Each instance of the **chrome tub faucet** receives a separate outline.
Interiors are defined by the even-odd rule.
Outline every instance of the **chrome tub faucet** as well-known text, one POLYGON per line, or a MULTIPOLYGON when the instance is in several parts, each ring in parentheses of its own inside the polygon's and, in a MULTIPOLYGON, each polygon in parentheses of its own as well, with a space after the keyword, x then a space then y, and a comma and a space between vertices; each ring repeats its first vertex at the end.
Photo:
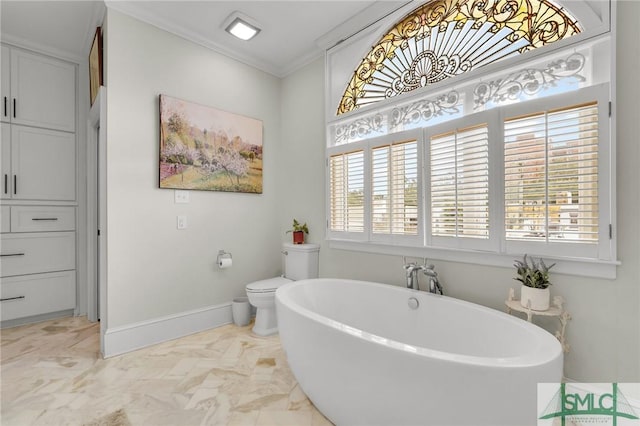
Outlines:
POLYGON ((439 294, 443 295, 443 290, 441 284, 439 283, 437 271, 436 273, 434 269, 436 267, 432 264, 425 266, 422 270, 424 274, 428 277, 429 281, 429 286, 428 291, 435 294, 439 294))
POLYGON ((418 277, 417 273, 422 269, 422 266, 417 265, 414 261, 410 263, 405 263, 404 266, 406 278, 406 284, 407 288, 419 290, 418 281, 418 277))
POLYGON ((425 257, 423 260, 423 264, 419 265, 415 262, 407 262, 406 257, 403 255, 403 267, 405 271, 406 283, 406 287, 412 289, 419 290, 419 283, 418 272, 421 271, 429 278, 429 284, 428 291, 435 294, 443 294, 443 289, 438 279, 438 275, 435 271, 435 266, 432 264, 427 265, 425 257))

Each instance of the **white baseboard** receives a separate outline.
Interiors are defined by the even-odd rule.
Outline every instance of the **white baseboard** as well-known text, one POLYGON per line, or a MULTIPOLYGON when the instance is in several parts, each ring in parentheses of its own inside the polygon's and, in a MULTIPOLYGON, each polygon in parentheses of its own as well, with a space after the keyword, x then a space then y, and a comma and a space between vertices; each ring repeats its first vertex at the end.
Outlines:
POLYGON ((107 329, 104 335, 103 357, 107 358, 119 355, 149 346, 178 338, 231 323, 232 317, 231 303, 213 306, 132 324, 107 329))

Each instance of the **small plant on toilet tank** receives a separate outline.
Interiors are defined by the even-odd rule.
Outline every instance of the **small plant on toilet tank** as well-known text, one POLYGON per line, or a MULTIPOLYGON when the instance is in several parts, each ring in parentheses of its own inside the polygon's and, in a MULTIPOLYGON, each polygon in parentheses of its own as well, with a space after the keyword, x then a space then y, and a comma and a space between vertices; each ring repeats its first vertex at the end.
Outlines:
POLYGON ((305 234, 309 233, 308 227, 306 223, 302 224, 300 223, 294 218, 293 220, 292 229, 287 231, 287 233, 292 232, 293 234, 293 244, 304 244, 305 234))
POLYGON ((532 257, 529 260, 526 253, 522 261, 516 260, 514 264, 516 268, 518 277, 514 278, 522 283, 521 290, 521 297, 520 302, 522 306, 527 307, 533 310, 543 311, 549 309, 550 293, 549 287, 551 284, 549 280, 549 271, 555 264, 547 266, 541 258, 537 260, 532 257))

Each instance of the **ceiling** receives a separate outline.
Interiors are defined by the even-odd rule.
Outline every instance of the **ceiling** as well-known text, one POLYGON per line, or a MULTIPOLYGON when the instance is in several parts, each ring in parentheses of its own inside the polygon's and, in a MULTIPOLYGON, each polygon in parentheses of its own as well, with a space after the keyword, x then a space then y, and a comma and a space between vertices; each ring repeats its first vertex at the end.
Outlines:
MULTIPOLYGON (((289 74, 322 54, 324 50, 405 4, 408 0, 292 1, 133 1, 107 1, 107 7, 120 11, 279 77, 289 74), (234 10, 241 12, 259 23, 262 30, 252 41, 238 40, 224 31, 223 23, 234 10)), ((1 10, 1 33, 3 41, 46 50, 64 57, 81 60, 86 58, 95 28, 101 21, 104 11, 104 3, 100 1, 14 1, 2 0, 0 4, 1 10)))

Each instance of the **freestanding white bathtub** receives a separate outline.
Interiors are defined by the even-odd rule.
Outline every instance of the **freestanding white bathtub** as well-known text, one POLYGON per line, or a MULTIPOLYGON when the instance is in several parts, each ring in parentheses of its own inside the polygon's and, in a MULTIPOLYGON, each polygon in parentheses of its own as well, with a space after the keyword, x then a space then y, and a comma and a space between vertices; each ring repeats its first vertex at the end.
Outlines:
POLYGON ((535 425, 537 417, 537 382, 560 382, 562 378, 563 354, 559 342, 545 330, 513 316, 465 301, 384 284, 339 279, 313 279, 289 283, 276 290, 276 305, 280 336, 290 366, 301 387, 314 404, 329 420, 338 425, 501 425, 516 426, 535 425), (415 310, 407 305, 412 297, 420 304, 415 310))

